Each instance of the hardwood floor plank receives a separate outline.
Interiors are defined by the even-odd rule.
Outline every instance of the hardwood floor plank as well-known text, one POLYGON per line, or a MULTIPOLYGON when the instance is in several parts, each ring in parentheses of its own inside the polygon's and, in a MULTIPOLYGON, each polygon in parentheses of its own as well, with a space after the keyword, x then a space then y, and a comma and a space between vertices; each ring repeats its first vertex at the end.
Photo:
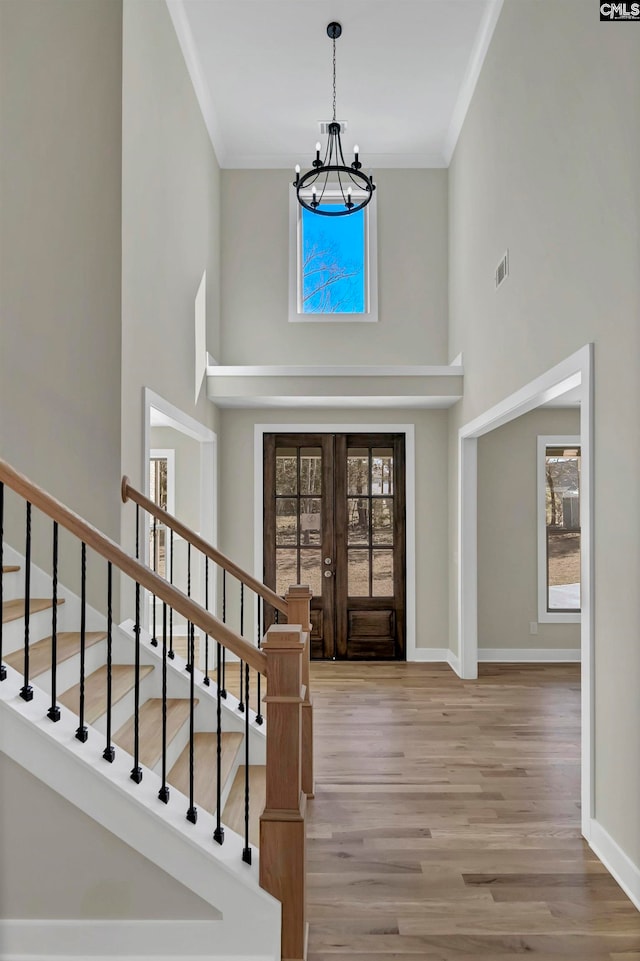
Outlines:
POLYGON ((463 682, 444 665, 381 663, 313 662, 312 678, 315 714, 316 795, 307 806, 309 961, 399 961, 403 956, 440 961, 515 961, 526 954, 544 961, 636 961, 640 948, 640 915, 580 836, 580 665, 482 665, 478 682, 463 682))

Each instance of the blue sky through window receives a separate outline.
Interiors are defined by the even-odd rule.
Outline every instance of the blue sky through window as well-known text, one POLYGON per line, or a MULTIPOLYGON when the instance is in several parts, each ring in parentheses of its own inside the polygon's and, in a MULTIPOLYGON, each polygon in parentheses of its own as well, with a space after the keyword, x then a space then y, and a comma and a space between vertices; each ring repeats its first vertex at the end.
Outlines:
MULTIPOLYGON (((302 208, 302 313, 364 313, 366 309, 365 292, 365 214, 364 210, 346 216, 331 218, 316 215, 302 208)), ((319 209, 327 209, 326 204, 319 209)))

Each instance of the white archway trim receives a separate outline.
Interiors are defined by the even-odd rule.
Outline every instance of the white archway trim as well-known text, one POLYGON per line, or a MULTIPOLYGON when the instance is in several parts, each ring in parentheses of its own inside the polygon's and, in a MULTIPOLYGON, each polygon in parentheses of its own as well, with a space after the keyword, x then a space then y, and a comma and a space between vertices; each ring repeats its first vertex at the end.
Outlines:
POLYGON ((592 544, 594 524, 593 471, 593 344, 588 344, 461 428, 458 435, 458 622, 457 629, 461 678, 476 679, 478 671, 477 524, 477 438, 576 388, 580 391, 582 467, 581 483, 582 551, 581 586, 582 608, 581 630, 582 698, 582 730, 581 735, 582 757, 582 833, 589 841, 595 808, 594 769, 594 608, 593 582, 594 564, 592 544))

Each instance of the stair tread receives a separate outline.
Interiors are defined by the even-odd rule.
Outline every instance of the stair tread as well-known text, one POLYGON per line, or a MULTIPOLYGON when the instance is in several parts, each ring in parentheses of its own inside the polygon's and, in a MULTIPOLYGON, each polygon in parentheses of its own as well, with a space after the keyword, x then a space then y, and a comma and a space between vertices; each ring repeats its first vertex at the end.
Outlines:
MULTIPOLYGON (((51 645, 52 639, 50 635, 30 645, 30 676, 34 678, 51 668, 51 645)), ((80 632, 59 632, 57 636, 57 657, 56 661, 58 665, 76 654, 80 648, 80 632)), ((3 658, 6 664, 19 671, 23 670, 24 649, 21 648, 3 658)), ((85 639, 85 647, 90 647, 107 637, 106 632, 86 632, 85 639)))
MULTIPOLYGON (((217 734, 208 732, 197 732, 194 736, 194 803, 211 813, 215 812, 216 807, 217 781, 216 771, 217 745, 217 734)), ((226 782, 238 751, 243 741, 243 735, 238 732, 221 732, 221 769, 222 785, 226 782)), ((189 744, 185 748, 169 773, 167 781, 183 794, 189 796, 189 744)))
MULTIPOLYGON (((107 710, 107 669, 106 664, 85 678, 85 723, 92 724, 107 710)), ((135 669, 133 665, 112 665, 112 704, 116 703, 129 692, 133 689, 135 682, 135 669)), ((79 697, 80 687, 79 682, 59 696, 57 701, 77 715, 79 711, 79 697)), ((140 677, 141 681, 154 669, 152 665, 140 665, 140 677)))
MULTIPOLYGON (((251 845, 259 846, 260 818, 265 806, 266 796, 266 765, 249 765, 249 788, 250 806, 249 837, 251 845)), ((245 829, 245 766, 241 765, 238 769, 229 795, 222 814, 222 821, 231 829, 243 837, 245 829)))
MULTIPOLYGON (((162 757, 162 698, 154 698, 146 701, 139 710, 139 755, 140 763, 152 769, 162 757)), ((190 704, 189 699, 167 698, 167 745, 171 742, 189 717, 190 704)), ((113 742, 133 756, 134 746, 134 718, 132 715, 113 736, 113 742)), ((194 699, 194 704, 198 704, 198 699, 194 699)))
MULTIPOLYGON (((21 598, 3 602, 2 611, 2 622, 7 623, 24 617, 25 609, 25 598, 21 598)), ((53 603, 52 598, 31 598, 29 605, 30 614, 34 614, 52 607, 53 603)), ((64 598, 59 598, 57 602, 59 605, 64 603, 64 598)))
POLYGON ((3 565, 2 569, 2 573, 12 573, 20 571, 20 565, 3 565))

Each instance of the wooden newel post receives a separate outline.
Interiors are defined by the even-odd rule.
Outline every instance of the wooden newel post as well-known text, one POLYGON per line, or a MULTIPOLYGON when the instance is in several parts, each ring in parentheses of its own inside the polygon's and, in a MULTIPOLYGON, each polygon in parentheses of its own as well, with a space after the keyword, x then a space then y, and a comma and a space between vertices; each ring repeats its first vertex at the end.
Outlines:
POLYGON ((310 605, 313 594, 307 585, 296 585, 289 588, 285 598, 288 605, 288 622, 293 625, 301 624, 303 632, 307 632, 306 650, 303 658, 302 681, 304 689, 302 711, 302 788, 308 798, 314 798, 314 761, 313 738, 313 707, 310 686, 311 622, 310 617, 310 605))
POLYGON ((260 822, 260 885, 282 903, 282 959, 301 961, 305 958, 306 936, 306 836, 305 819, 306 797, 301 787, 301 714, 303 700, 301 694, 303 657, 305 649, 301 627, 296 625, 274 625, 269 630, 262 648, 267 657, 267 694, 265 698, 267 723, 266 742, 266 803, 260 822))

